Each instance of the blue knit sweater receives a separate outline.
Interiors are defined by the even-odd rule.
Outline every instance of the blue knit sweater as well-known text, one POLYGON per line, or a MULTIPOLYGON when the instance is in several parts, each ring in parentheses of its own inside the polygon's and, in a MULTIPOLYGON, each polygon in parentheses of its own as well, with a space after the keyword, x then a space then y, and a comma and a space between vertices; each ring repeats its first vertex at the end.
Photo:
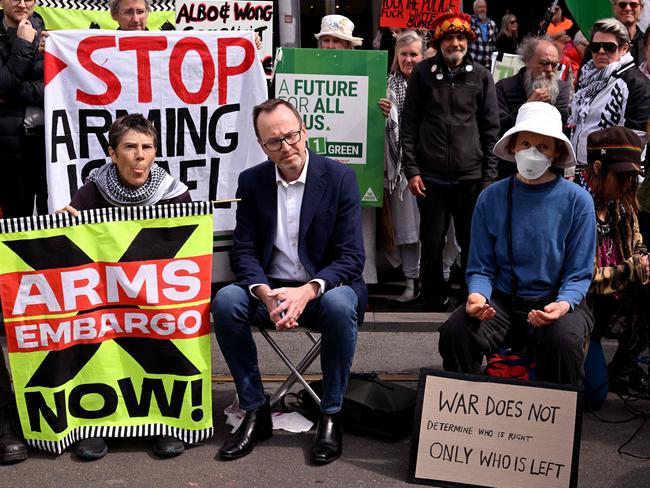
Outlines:
MULTIPOLYGON (((585 296, 592 280, 596 239, 596 223, 593 199, 584 189, 559 177, 550 182, 538 185, 528 185, 515 179, 513 191, 512 239, 514 267, 518 285, 517 295, 521 297, 538 298, 551 294, 555 288, 559 287, 557 301, 567 301, 573 309, 585 296)), ((507 245, 507 201, 508 179, 497 182, 484 190, 479 197, 472 219, 471 242, 467 272, 467 282, 470 293, 477 292, 489 299, 494 288, 510 295, 511 290, 511 273, 507 245)))

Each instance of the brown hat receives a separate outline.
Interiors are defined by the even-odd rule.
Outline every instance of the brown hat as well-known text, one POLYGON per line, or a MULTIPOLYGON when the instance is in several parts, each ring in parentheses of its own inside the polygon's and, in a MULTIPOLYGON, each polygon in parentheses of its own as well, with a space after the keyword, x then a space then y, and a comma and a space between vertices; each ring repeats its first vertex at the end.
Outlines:
POLYGON ((587 143, 587 160, 590 164, 598 160, 606 169, 617 172, 624 172, 635 171, 640 173, 640 167, 642 148, 642 142, 640 138, 633 130, 619 126, 616 126, 593 132, 588 136, 587 143))

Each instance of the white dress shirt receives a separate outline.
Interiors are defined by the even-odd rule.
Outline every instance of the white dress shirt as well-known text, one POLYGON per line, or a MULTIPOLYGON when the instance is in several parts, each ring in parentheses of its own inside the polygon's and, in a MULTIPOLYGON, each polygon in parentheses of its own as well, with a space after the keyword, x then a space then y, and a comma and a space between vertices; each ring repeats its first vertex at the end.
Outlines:
MULTIPOLYGON (((269 278, 286 281, 295 281, 303 283, 313 281, 319 283, 319 297, 324 291, 325 281, 321 279, 310 280, 311 277, 300 261, 298 253, 300 217, 310 153, 306 152, 306 161, 299 178, 289 183, 284 180, 276 165, 275 169, 277 189, 277 220, 276 233, 270 265, 267 274, 269 278)), ((249 286, 251 293, 259 284, 249 286)))

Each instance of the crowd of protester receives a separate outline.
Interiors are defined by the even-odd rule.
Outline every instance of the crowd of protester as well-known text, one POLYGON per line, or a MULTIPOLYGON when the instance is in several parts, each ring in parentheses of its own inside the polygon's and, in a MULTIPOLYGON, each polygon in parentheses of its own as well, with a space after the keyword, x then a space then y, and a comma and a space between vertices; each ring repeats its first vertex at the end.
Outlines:
MULTIPOLYGON (((445 370, 480 374, 483 357, 509 346, 535 358, 538 379, 578 386, 582 381, 589 342, 612 336, 620 343, 609 369, 613 390, 630 389, 629 378, 640 375, 634 357, 648 346, 648 315, 640 307, 650 275, 645 239, 650 238, 650 184, 642 180, 650 104, 650 73, 645 59, 650 42, 638 23, 644 0, 612 1, 612 16, 581 29, 557 6, 544 34, 521 35, 515 13, 504 14, 499 26, 489 18, 487 0, 475 0, 472 14, 446 13, 437 18, 431 32, 381 30, 375 47, 391 46, 393 59, 387 80, 388 96, 378 101, 386 120, 386 200, 392 217, 396 260, 401 266, 406 288, 396 300, 406 305, 422 300, 426 311, 453 312, 441 331, 440 348, 445 370), (462 282, 453 302, 445 268, 445 247, 453 237, 459 245, 462 282), (493 53, 520 54, 524 68, 495 84, 491 73, 493 53)), ((322 331, 325 390, 311 461, 326 465, 342 453, 340 409, 355 348, 357 325, 362 322, 368 296, 361 272, 366 255, 375 251, 373 212, 361 210, 353 172, 306 149, 306 130, 296 109, 286 102, 272 99, 257 107, 253 117, 256 136, 269 161, 242 173, 237 194, 241 197, 231 262, 238 283, 223 289, 212 304, 217 337, 236 382, 246 420, 219 451, 223 460, 243 457, 270 435, 270 408, 261 383, 250 323, 262 322, 283 330, 307 324, 322 331), (320 177, 337 187, 327 208, 346 208, 327 229, 313 229, 297 244, 298 229, 281 222, 260 236, 262 209, 276 209, 256 188, 259 183, 278 189, 277 216, 293 211, 286 198, 308 201, 304 183, 320 177)), ((0 162, 5 170, 0 182, 0 207, 4 218, 46 213, 43 93, 44 21, 33 11, 36 0, 0 0, 0 162)), ((156 130, 139 114, 118 118, 109 131, 109 163, 93 171, 63 211, 75 215, 83 209, 191 201, 187 187, 154 164, 157 142, 156 130)), ((28 453, 16 427, 10 381, 4 364, 0 365, 0 463, 26 459, 28 453)), ((316 44, 321 49, 354 49, 362 44, 351 21, 342 15, 324 16, 316 44)), ((109 0, 111 14, 122 30, 146 30, 149 0, 109 0)), ((79 458, 100 459, 109 449, 102 438, 89 438, 76 445, 79 458)), ((154 440, 154 452, 163 458, 183 453, 183 441, 161 435, 154 440)))

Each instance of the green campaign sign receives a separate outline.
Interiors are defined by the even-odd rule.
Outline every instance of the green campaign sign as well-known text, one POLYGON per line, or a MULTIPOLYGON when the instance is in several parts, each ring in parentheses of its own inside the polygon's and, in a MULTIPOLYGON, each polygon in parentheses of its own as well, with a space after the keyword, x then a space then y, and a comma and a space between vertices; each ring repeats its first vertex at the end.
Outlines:
POLYGON ((293 104, 302 116, 308 134, 308 146, 312 151, 352 166, 356 173, 362 198, 362 206, 381 207, 383 200, 384 140, 385 120, 377 104, 378 99, 386 95, 386 79, 387 53, 380 51, 299 49, 283 48, 278 50, 275 83, 276 96, 293 104))
POLYGON ((210 334, 209 308, 210 300, 213 219, 211 202, 197 202, 191 204, 102 209, 82 212, 79 217, 53 215, 0 221, 0 292, 10 363, 21 426, 28 444, 58 454, 75 441, 91 437, 121 437, 171 435, 193 444, 212 436, 210 334))

